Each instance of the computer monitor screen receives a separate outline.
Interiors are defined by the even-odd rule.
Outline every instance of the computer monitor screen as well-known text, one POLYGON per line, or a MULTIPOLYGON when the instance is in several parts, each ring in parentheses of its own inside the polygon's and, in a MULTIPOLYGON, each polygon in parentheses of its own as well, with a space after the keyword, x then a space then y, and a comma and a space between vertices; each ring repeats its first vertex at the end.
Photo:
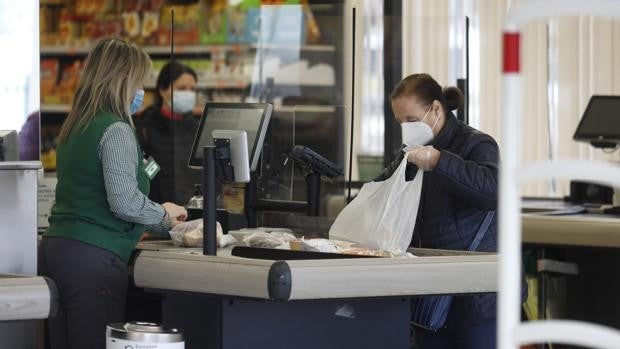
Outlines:
POLYGON ((246 132, 249 158, 251 172, 256 170, 261 152, 264 139, 266 133, 273 108, 271 104, 261 103, 207 103, 204 108, 198 129, 196 133, 189 161, 189 167, 203 167, 203 146, 213 146, 213 138, 212 134, 214 130, 242 130, 246 132))
POLYGON ((593 145, 610 146, 620 143, 620 96, 592 96, 573 137, 576 141, 584 141, 592 143, 593 145))

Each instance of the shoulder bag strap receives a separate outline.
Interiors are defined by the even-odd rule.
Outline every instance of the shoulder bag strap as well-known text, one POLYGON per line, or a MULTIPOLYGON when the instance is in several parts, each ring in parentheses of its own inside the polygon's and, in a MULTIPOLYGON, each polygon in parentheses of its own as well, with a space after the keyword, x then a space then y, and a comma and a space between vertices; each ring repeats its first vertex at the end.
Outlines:
POLYGON ((477 233, 468 250, 469 251, 475 251, 484 237, 484 236, 490 225, 495 214, 495 210, 491 211, 488 211, 477 233))

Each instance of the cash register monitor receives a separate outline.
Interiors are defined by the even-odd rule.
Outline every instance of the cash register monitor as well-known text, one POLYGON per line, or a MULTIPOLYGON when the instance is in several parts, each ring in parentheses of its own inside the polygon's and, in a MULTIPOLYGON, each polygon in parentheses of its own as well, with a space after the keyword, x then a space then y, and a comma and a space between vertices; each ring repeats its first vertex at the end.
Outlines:
POLYGON ((247 135, 247 142, 250 166, 250 171, 256 171, 264 140, 273 108, 271 104, 263 103, 207 103, 204 108, 200 122, 195 136, 193 145, 189 160, 189 166, 193 168, 202 168, 203 164, 203 146, 213 146, 213 131, 218 130, 228 130, 232 131, 237 130, 245 131, 247 135))
POLYGON ((611 148, 616 147, 620 142, 620 96, 606 96, 596 95, 591 97, 573 137, 574 140, 588 142, 594 147, 611 148))

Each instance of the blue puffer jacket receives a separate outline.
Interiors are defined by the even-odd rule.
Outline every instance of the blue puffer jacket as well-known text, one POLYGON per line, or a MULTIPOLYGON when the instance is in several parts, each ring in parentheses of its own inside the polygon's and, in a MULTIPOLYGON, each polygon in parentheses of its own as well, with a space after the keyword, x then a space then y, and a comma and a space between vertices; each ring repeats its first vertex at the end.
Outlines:
MULTIPOLYGON (((411 246, 428 248, 461 250, 467 250, 474 238, 487 212, 497 208, 499 147, 493 138, 462 123, 449 113, 444 127, 430 144, 442 152, 434 171, 424 173, 421 200, 411 246)), ((482 294, 478 295, 455 297, 447 320, 447 326, 460 327, 478 319, 496 317, 496 294, 482 294)), ((491 224, 479 246, 476 251, 497 251, 497 214, 491 224)), ((404 155, 402 148, 398 157, 375 181, 385 180, 392 175, 402 160, 404 155)), ((407 180, 413 179, 418 168, 414 165, 409 164, 407 170, 407 180)))

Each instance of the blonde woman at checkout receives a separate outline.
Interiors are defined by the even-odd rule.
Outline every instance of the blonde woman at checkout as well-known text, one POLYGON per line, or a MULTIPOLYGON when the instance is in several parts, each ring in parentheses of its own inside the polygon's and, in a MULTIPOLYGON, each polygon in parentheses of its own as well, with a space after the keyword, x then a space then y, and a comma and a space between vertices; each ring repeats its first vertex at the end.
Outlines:
POLYGON ((59 316, 49 319, 51 349, 105 349, 106 324, 124 321, 125 304, 128 281, 128 263, 131 253, 145 230, 166 234, 171 227, 186 219, 186 209, 171 203, 158 204, 148 199, 149 178, 145 172, 142 153, 136 138, 131 116, 141 105, 144 94, 143 87, 151 68, 151 62, 147 54, 137 46, 116 38, 99 41, 88 55, 83 73, 80 79, 71 110, 62 127, 58 140, 56 201, 49 219, 50 225, 43 237, 39 250, 40 273, 53 279, 57 285, 60 298, 59 316))

